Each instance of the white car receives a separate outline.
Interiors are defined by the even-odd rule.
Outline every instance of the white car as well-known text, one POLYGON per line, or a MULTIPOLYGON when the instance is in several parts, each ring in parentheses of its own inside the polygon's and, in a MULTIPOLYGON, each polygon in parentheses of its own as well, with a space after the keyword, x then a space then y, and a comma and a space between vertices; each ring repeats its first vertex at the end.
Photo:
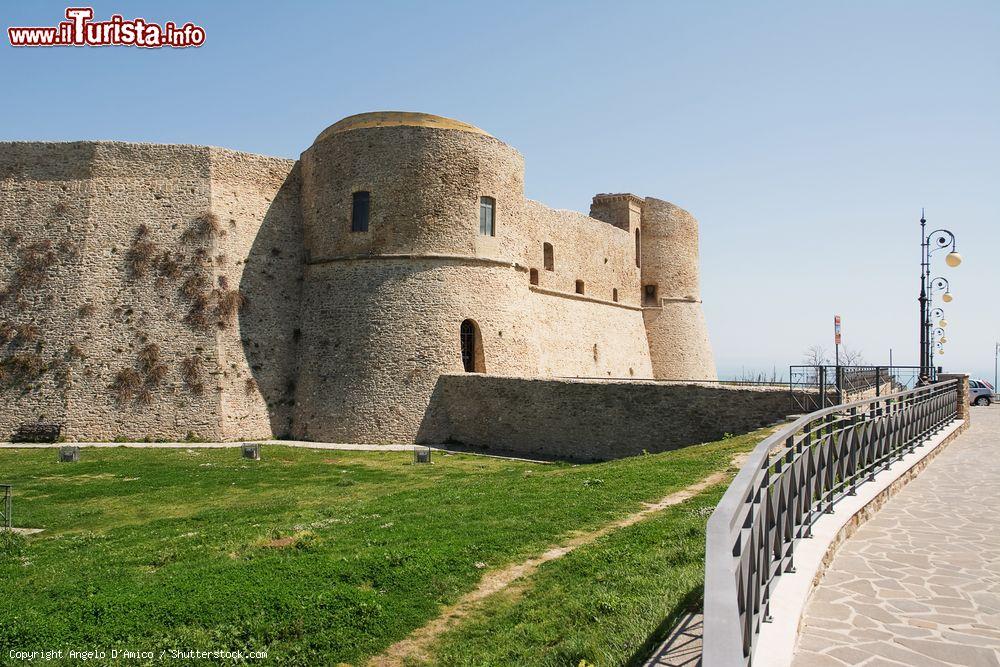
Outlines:
POLYGON ((969 380, 970 398, 971 405, 989 406, 993 400, 994 390, 993 386, 988 382, 981 380, 969 380))

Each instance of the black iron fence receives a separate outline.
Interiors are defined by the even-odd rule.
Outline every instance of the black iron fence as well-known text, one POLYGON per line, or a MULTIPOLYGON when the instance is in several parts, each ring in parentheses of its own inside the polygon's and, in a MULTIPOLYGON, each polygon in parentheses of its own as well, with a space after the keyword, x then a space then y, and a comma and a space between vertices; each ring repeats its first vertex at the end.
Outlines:
POLYGON ((768 620, 772 585, 785 573, 793 571, 796 542, 809 536, 816 520, 875 474, 910 452, 957 417, 959 394, 958 380, 953 380, 827 408, 804 416, 757 445, 730 486, 708 522, 707 534, 703 652, 703 667, 730 667, 750 664, 760 623, 768 620))
POLYGON ((855 400, 901 391, 915 387, 919 379, 920 368, 916 366, 880 366, 791 365, 789 369, 789 390, 794 406, 801 411, 807 412, 855 400))

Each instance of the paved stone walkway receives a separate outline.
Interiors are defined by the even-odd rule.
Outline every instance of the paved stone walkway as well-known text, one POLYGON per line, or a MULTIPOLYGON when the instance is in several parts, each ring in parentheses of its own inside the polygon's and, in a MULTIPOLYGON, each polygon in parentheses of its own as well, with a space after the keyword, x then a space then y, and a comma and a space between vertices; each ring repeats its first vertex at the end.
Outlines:
POLYGON ((972 409, 972 425, 842 545, 804 611, 793 667, 858 665, 875 666, 1000 666, 1000 405, 972 409))

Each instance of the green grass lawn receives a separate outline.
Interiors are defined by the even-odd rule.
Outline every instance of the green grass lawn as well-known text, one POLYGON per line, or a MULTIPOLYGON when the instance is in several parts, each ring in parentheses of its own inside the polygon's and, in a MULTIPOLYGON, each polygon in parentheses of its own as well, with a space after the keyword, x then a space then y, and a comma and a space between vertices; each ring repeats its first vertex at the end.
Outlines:
MULTIPOLYGON (((531 557, 576 531, 594 528, 727 467, 733 454, 748 450, 762 437, 760 432, 672 452, 592 465, 540 464, 435 452, 433 466, 413 466, 410 454, 326 451, 264 446, 260 463, 241 460, 237 449, 83 449, 80 464, 58 464, 55 449, 0 450, 0 481, 15 484, 15 524, 46 529, 32 538, 0 540, 0 664, 9 650, 76 648, 268 650, 268 662, 307 665, 363 662, 435 617, 440 609, 474 587, 484 571, 531 557)), ((439 643, 442 661, 466 664, 561 664, 578 657, 600 664, 621 662, 670 614, 700 587, 705 512, 689 513, 690 508, 710 505, 719 493, 713 491, 542 567, 517 600, 501 596, 439 643), (639 560, 622 570, 623 553, 639 560)))

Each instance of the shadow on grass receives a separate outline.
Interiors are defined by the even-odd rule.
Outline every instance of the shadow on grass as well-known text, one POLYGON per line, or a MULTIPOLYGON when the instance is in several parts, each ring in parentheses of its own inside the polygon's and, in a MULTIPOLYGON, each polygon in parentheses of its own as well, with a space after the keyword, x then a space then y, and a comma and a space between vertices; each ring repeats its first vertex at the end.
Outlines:
POLYGON ((673 610, 647 638, 628 660, 625 664, 628 667, 642 667, 659 647, 686 613, 700 611, 703 605, 703 586, 699 585, 688 592, 681 600, 673 610))

